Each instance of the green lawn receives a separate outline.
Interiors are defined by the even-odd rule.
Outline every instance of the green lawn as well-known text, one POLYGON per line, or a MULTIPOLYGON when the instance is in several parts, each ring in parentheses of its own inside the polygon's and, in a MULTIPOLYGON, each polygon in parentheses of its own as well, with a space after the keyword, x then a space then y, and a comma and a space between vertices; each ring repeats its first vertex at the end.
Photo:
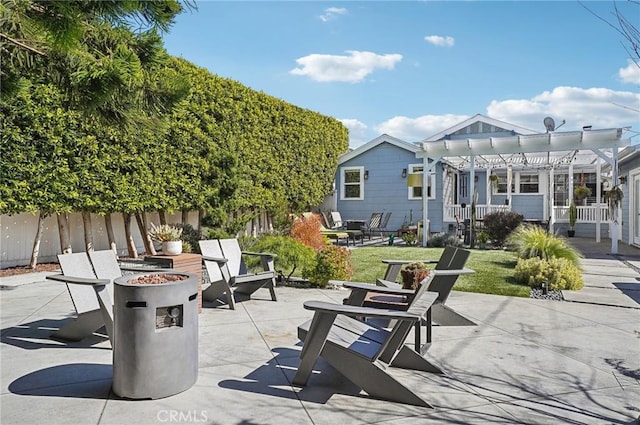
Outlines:
MULTIPOLYGON (((516 257, 514 253, 497 250, 471 250, 471 254, 465 267, 475 270, 476 274, 460 276, 453 290, 493 294, 526 297, 530 296, 530 287, 516 284, 512 274, 516 263, 516 257)), ((417 260, 438 259, 444 248, 399 247, 385 246, 359 248, 351 251, 351 262, 354 269, 353 281, 368 282, 374 283, 375 279, 383 276, 387 266, 380 261, 383 259, 397 259, 417 260)))

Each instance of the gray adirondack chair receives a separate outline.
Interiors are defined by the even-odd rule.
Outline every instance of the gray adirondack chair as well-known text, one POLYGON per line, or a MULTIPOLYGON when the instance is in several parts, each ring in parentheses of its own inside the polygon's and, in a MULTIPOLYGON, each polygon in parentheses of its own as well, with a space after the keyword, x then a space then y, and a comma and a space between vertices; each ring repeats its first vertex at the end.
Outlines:
POLYGON ((405 341, 414 325, 424 320, 430 325, 430 308, 437 298, 437 294, 426 291, 427 286, 439 271, 435 271, 424 280, 410 307, 405 311, 401 311, 337 304, 319 301, 309 301, 304 303, 304 308, 315 312, 313 318, 298 327, 298 336, 304 342, 300 357, 301 361, 293 381, 293 385, 304 386, 308 384, 318 357, 322 357, 334 368, 352 382, 373 397, 396 402, 426 407, 432 407, 429 403, 393 376, 393 368, 398 367, 435 373, 443 373, 439 368, 405 345, 405 341), (356 317, 375 317, 394 321, 395 325, 390 330, 354 318, 356 317))
MULTIPOLYGON (((372 233, 380 231, 380 228, 382 224, 384 213, 372 213, 371 217, 368 223, 367 223, 361 227, 362 235, 362 239, 364 242, 364 236, 366 235, 370 241, 371 239, 372 233)), ((382 234, 381 232, 381 237, 383 237, 382 234)), ((391 213, 386 213, 389 214, 391 213)))
POLYGON ((445 247, 439 259, 437 260, 394 260, 384 259, 380 261, 388 266, 387 267, 384 277, 376 280, 376 284, 380 286, 384 286, 398 289, 402 287, 400 284, 396 283, 397 278, 403 266, 416 261, 426 264, 436 264, 435 269, 442 270, 450 268, 450 264, 456 249, 455 247, 445 247))
POLYGON ((215 301, 225 294, 230 309, 235 309, 234 292, 249 296, 261 288, 269 289, 272 301, 277 301, 275 289, 275 277, 274 260, 276 254, 248 252, 241 252, 237 239, 228 239, 201 240, 199 243, 204 263, 211 285, 202 292, 203 299, 209 301, 215 301), (264 272, 250 274, 243 259, 243 255, 259 256, 264 272))
MULTIPOLYGON (((476 326, 476 324, 444 304, 459 276, 463 274, 471 274, 476 272, 464 267, 471 251, 453 247, 446 247, 433 273, 439 273, 430 282, 425 291, 436 293, 437 297, 431 309, 432 321, 440 326, 476 326)), ((342 282, 344 287, 351 290, 349 297, 345 300, 345 304, 385 309, 408 310, 420 290, 403 289, 398 285, 394 283, 393 287, 374 285, 356 282, 342 282)), ((431 326, 426 326, 426 345, 421 345, 421 333, 420 324, 418 323, 415 330, 415 350, 424 353, 428 349, 428 345, 431 341, 431 326)), ((383 325, 388 326, 388 322, 383 325)))
POLYGON ((58 255, 58 260, 63 274, 47 276, 47 279, 65 282, 77 315, 74 319, 52 334, 52 338, 68 341, 79 341, 89 336, 104 326, 113 348, 113 282, 117 277, 121 277, 123 271, 167 271, 166 269, 125 267, 120 267, 115 254, 112 250, 95 251, 58 255))
POLYGON ((58 255, 58 260, 63 273, 59 275, 47 276, 47 279, 65 282, 77 314, 77 317, 52 334, 52 338, 73 341, 82 340, 104 326, 113 345, 113 297, 112 280, 108 278, 101 279, 97 278, 89 258, 85 252, 58 255))

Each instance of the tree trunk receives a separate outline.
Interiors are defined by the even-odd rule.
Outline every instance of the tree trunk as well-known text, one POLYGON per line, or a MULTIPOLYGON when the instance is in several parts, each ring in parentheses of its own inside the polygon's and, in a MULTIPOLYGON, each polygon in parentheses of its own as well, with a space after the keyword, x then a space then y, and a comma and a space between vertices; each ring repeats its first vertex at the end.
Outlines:
POLYGON ((131 213, 123 213, 123 218, 125 231, 126 243, 129 257, 134 258, 138 258, 137 250, 133 238, 131 231, 131 213))
POLYGON ((198 232, 202 232, 202 222, 205 216, 205 210, 202 208, 200 208, 198 212, 198 217, 197 228, 198 232))
POLYGON ((39 211, 38 225, 32 249, 32 253, 30 261, 29 268, 35 269, 37 264, 42 234, 43 233, 44 221, 48 214, 39 211))
POLYGON ((159 216, 159 220, 161 225, 165 225, 167 224, 166 215, 164 211, 160 211, 158 212, 159 216))
POLYGON ((70 231, 68 221, 68 216, 66 212, 61 214, 57 214, 57 218, 59 235, 62 254, 72 253, 72 248, 70 240, 70 231))
POLYGON ((182 216, 181 220, 182 224, 188 224, 189 211, 187 210, 182 210, 182 216))
POLYGON ((82 211, 82 216, 84 232, 85 247, 86 253, 94 250, 93 240, 92 227, 91 213, 86 211, 82 211))
POLYGON ((156 252, 151 241, 146 228, 146 213, 142 212, 134 213, 140 231, 145 249, 146 255, 156 255, 156 252))
POLYGON ((115 241, 115 237, 114 235, 112 222, 110 213, 105 214, 105 225, 107 233, 109 244, 110 249, 117 255, 117 245, 115 241))

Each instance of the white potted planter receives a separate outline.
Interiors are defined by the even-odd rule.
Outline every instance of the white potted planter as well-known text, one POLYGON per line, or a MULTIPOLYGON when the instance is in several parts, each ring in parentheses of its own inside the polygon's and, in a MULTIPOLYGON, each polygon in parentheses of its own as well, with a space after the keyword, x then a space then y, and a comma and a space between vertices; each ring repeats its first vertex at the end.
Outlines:
POLYGON ((165 224, 164 225, 156 226, 152 223, 149 232, 149 237, 154 241, 162 243, 162 254, 172 256, 182 254, 182 241, 181 239, 182 229, 177 227, 165 224))
POLYGON ((182 242, 183 241, 180 240, 176 241, 166 241, 162 242, 162 251, 164 255, 168 255, 172 256, 181 254, 182 252, 182 242))

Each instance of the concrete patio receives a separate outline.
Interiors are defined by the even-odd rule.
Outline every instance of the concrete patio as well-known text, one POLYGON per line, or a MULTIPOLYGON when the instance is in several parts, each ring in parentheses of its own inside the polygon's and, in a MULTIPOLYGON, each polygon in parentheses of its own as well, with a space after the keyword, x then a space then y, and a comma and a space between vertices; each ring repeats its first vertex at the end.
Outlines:
POLYGON ((357 389, 321 360, 306 389, 289 385, 299 361, 300 345, 295 333, 298 325, 312 316, 301 305, 308 299, 341 301, 347 291, 278 287, 279 302, 271 302, 267 290, 260 290, 252 299, 237 303, 237 311, 206 305, 200 315, 199 378, 195 386, 183 393, 165 399, 136 401, 119 399, 111 391, 112 373, 110 344, 106 338, 98 335, 82 342, 67 344, 51 340, 47 336, 74 312, 64 284, 45 280, 42 273, 3 278, 1 296, 1 424, 145 424, 168 423, 254 424, 393 424, 438 423, 479 424, 494 423, 559 424, 636 423, 640 410, 640 274, 630 264, 639 260, 632 255, 584 259, 586 285, 596 281, 594 290, 610 291, 606 303, 600 304, 588 301, 565 302, 454 292, 447 304, 479 324, 475 327, 434 327, 434 345, 426 356, 446 371, 444 376, 412 371, 394 370, 395 375, 425 397, 435 408, 421 408, 372 399, 357 389))

